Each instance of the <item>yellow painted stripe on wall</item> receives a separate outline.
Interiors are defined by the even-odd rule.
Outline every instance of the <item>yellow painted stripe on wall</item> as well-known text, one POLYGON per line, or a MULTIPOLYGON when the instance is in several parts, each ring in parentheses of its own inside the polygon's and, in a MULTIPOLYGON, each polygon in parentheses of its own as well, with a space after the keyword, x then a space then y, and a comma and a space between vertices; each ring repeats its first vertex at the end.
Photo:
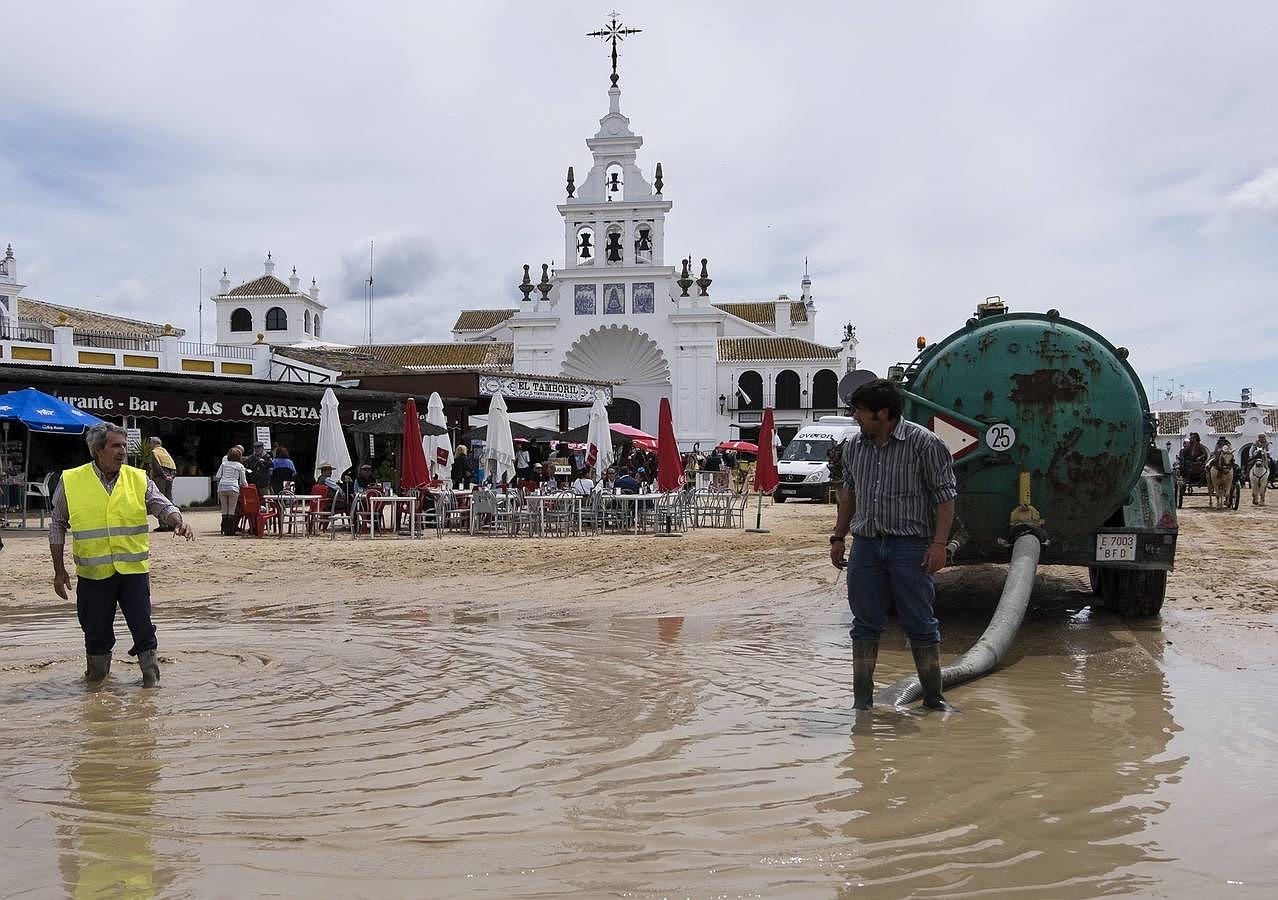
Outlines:
POLYGON ((13 359, 36 361, 52 361, 52 350, 49 348, 41 348, 13 346, 11 354, 13 359))
POLYGON ((123 362, 124 366, 129 367, 152 369, 158 369, 159 365, 159 361, 157 357, 133 355, 127 354, 123 356, 123 362))
POLYGON ((79 351, 78 356, 79 364, 104 365, 115 365, 116 361, 116 354, 91 351, 79 351))
POLYGON ((181 364, 182 371, 202 372, 206 372, 210 373, 214 372, 214 364, 212 360, 187 359, 182 359, 181 364))

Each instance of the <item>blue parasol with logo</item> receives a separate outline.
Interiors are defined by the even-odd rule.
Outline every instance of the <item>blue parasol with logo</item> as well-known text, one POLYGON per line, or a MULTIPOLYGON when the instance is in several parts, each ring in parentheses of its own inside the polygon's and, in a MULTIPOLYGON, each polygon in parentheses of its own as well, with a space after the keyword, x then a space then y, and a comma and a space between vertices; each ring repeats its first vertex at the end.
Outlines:
MULTIPOLYGON (((0 422, 4 424, 5 439, 7 440, 9 421, 19 421, 28 428, 26 446, 24 479, 29 471, 31 436, 33 432, 79 435, 89 428, 103 422, 100 418, 83 411, 60 399, 32 388, 27 388, 0 395, 0 422)), ((25 526, 27 493, 24 489, 22 518, 25 526)))

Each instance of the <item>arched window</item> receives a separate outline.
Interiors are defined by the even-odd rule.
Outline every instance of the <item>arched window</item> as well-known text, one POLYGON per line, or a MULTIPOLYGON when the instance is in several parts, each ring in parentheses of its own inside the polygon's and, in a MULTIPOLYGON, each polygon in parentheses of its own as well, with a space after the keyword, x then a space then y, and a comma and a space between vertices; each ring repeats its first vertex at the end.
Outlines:
POLYGON ((641 429, 642 425, 641 418, 641 408, 639 403, 628 398, 614 397, 608 407, 608 414, 610 422, 614 424, 622 424, 641 429))
POLYGON ((311 314, 309 310, 304 310, 304 331, 309 334, 311 330, 311 314))
POLYGON ((814 409, 836 409, 840 406, 837 394, 838 378, 832 370, 823 369, 814 374, 812 391, 813 399, 812 404, 814 409))
POLYGON ((621 165, 617 163, 612 163, 606 168, 604 190, 606 201, 621 201, 625 198, 624 183, 624 172, 621 165))
POLYGON ((624 260, 623 237, 622 227, 613 224, 606 229, 606 241, 604 249, 605 263, 610 266, 621 266, 624 260))
POLYGON ((593 228, 586 226, 581 226, 577 232, 577 255, 576 262, 578 266, 594 265, 597 250, 593 228))
POLYGON ((634 258, 636 263, 646 264, 651 262, 653 245, 652 240, 652 229, 647 223, 638 225, 635 231, 634 248, 634 258))
POLYGON ((763 410, 763 384, 761 375, 757 372, 750 370, 741 374, 738 380, 737 403, 737 408, 743 410, 763 410))
POLYGON ((798 374, 792 370, 784 370, 777 375, 775 385, 775 408, 790 410, 801 408, 801 383, 798 374))
POLYGON ((318 339, 321 337, 321 314, 315 313, 313 321, 313 336, 318 339))
POLYGON ((237 308, 231 313, 230 322, 230 330, 233 332, 249 332, 253 331, 252 314, 245 308, 237 308))
POLYGON ((286 311, 279 307, 272 307, 267 311, 265 319, 265 329, 268 331, 284 331, 288 328, 286 311))

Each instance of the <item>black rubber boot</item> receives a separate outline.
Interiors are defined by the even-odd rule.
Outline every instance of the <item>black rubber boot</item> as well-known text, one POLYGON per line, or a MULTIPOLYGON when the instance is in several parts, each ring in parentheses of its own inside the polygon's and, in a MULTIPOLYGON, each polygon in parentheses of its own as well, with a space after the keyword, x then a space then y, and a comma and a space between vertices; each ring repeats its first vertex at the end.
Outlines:
POLYGON ((874 683, 873 679, 880 642, 869 640, 853 640, 854 688, 854 710, 869 710, 873 705, 874 683))
POLYGON ((923 693, 923 706, 928 709, 952 712, 958 711, 943 696, 942 690, 943 682, 940 661, 939 644, 922 645, 911 645, 912 652, 923 693))
POLYGON ((104 654, 87 654, 87 667, 84 677, 85 681, 91 683, 98 682, 106 678, 109 673, 111 661, 111 653, 104 654))
POLYGON ((157 653, 154 649, 138 653, 138 662, 142 672, 144 689, 158 687, 160 678, 160 672, 157 657, 157 653))

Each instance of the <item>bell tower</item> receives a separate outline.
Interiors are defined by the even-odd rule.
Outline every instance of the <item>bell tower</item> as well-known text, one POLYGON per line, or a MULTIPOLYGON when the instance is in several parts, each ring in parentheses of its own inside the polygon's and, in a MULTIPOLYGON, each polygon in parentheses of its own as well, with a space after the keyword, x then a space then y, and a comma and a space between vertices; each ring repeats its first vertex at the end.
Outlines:
POLYGON ((561 299, 572 301, 572 313, 577 316, 650 314, 658 311, 658 298, 669 298, 674 275, 673 268, 664 265, 664 221, 672 204, 661 196, 664 187, 660 162, 656 166, 651 182, 638 165, 637 156, 644 139, 632 132, 629 119, 621 112, 616 43, 640 30, 621 25, 614 14, 604 28, 589 34, 612 43, 612 68, 608 112, 600 119, 598 132, 585 142, 592 154, 592 165, 579 182, 572 166, 568 169, 565 201, 557 206, 564 223, 564 267, 555 273, 561 299))

